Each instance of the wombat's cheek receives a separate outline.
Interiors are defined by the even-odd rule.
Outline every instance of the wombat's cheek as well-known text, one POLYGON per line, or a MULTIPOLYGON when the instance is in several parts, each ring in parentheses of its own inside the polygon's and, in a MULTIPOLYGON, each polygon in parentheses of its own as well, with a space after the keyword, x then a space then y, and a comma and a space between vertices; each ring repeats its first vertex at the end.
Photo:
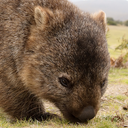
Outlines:
MULTIPOLYGON (((87 93, 83 93, 81 96, 79 92, 79 96, 78 98, 74 96, 70 97, 73 99, 71 100, 65 105, 66 107, 65 106, 65 111, 63 111, 62 112, 65 118, 70 121, 73 122, 81 122, 83 123, 88 121, 89 120, 93 119, 96 115, 100 107, 100 103, 101 95, 100 88, 96 88, 98 89, 97 92, 99 93, 96 93, 92 92, 94 93, 93 96, 92 96, 87 93), (84 95, 87 94, 89 95, 84 95)), ((62 109, 64 110, 64 108, 62 109)))
MULTIPOLYGON (((84 102, 86 105, 82 104, 84 105, 76 104, 74 107, 73 102, 68 102, 65 106, 65 108, 63 105, 63 108, 57 106, 61 111, 66 119, 70 121, 71 122, 75 123, 76 122, 87 123, 87 121, 93 119, 96 115, 100 107, 100 98, 98 102, 93 105, 94 104, 87 104, 84 102)), ((77 99, 76 100, 77 102, 77 99)))

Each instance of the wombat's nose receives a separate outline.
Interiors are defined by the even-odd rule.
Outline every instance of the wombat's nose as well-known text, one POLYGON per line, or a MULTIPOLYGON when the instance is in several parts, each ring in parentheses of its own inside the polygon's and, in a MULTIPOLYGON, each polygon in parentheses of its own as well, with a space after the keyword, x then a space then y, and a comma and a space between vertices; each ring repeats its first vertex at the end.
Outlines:
POLYGON ((93 119, 91 118, 95 117, 95 115, 94 108, 92 106, 88 106, 84 108, 81 113, 77 118, 82 122, 86 122, 88 120, 93 119))

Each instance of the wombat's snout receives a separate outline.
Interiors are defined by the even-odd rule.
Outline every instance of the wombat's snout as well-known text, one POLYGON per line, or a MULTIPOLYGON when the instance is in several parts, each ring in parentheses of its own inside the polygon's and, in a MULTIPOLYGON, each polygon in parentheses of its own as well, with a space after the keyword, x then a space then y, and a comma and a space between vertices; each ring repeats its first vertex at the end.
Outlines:
POLYGON ((86 121, 91 119, 95 117, 95 115, 94 108, 92 106, 89 106, 85 107, 82 111, 79 116, 75 117, 77 118, 82 122, 86 122, 86 121))

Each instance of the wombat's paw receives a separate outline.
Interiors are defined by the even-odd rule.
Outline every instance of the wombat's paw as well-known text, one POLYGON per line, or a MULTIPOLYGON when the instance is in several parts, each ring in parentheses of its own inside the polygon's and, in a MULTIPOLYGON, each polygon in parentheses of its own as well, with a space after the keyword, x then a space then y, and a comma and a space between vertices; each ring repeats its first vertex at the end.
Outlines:
POLYGON ((49 113, 44 113, 42 117, 41 116, 42 120, 47 120, 56 119, 61 121, 62 120, 61 117, 55 114, 49 113))
POLYGON ((61 121, 61 117, 57 116, 59 115, 48 113, 43 113, 45 114, 40 114, 30 118, 31 119, 33 119, 29 121, 36 121, 34 120, 42 121, 47 120, 56 119, 61 121))

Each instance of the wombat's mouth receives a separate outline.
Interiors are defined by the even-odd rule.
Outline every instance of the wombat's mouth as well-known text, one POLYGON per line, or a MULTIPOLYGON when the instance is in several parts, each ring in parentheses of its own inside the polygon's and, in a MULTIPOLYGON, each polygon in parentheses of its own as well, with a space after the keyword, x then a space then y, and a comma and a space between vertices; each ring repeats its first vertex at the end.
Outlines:
POLYGON ((64 117, 69 121, 72 123, 82 122, 80 120, 73 115, 69 113, 63 113, 64 117))
POLYGON ((74 112, 73 114, 70 112, 64 112, 63 114, 66 119, 73 123, 77 123, 78 122, 83 123, 87 123, 88 121, 89 120, 95 117, 96 113, 95 115, 94 108, 92 106, 88 106, 84 108, 79 115, 76 115, 74 112))
POLYGON ((64 115, 65 118, 69 121, 71 122, 69 123, 87 123, 88 121, 89 120, 83 121, 82 121, 78 118, 77 118, 73 115, 72 114, 68 114, 68 116, 66 115, 67 116, 64 115))

